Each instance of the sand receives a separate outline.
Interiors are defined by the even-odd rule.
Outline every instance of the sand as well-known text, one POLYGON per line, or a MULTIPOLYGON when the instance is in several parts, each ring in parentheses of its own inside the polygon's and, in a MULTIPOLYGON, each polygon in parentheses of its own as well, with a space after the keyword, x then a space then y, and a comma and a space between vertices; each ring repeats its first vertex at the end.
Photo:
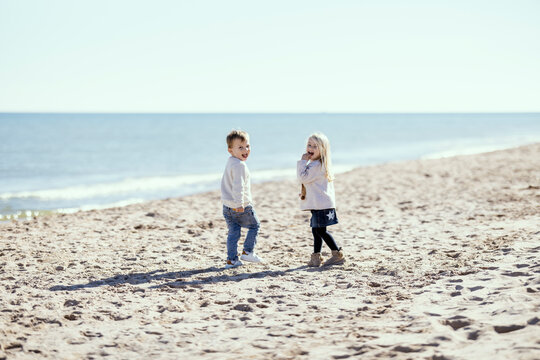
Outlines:
POLYGON ((224 271, 226 231, 218 191, 118 208, 51 216, 0 224, 0 359, 90 359, 106 357, 113 359, 365 359, 384 358, 407 359, 540 359, 540 143, 530 146, 484 154, 432 160, 422 160, 360 168, 338 176, 335 184, 340 224, 329 228, 347 256, 345 265, 325 268, 305 267, 313 248, 307 213, 297 210, 298 185, 293 181, 253 184, 253 195, 262 225, 256 251, 267 261, 224 271))

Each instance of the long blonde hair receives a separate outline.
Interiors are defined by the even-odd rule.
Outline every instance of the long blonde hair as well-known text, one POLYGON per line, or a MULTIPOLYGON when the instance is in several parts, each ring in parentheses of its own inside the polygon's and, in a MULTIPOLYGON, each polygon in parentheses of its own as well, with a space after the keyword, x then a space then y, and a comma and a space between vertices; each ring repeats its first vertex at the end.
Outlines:
POLYGON ((332 169, 330 144, 328 138, 323 133, 317 132, 310 135, 308 139, 315 141, 319 149, 320 155, 320 160, 325 169, 326 177, 329 181, 334 181, 334 175, 332 169))

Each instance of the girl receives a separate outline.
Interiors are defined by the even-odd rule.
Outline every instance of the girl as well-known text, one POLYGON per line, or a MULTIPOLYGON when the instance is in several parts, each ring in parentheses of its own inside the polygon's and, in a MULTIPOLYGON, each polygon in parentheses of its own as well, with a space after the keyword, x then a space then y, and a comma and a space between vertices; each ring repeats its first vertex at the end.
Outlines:
POLYGON ((314 239, 314 252, 311 256, 308 266, 316 267, 320 266, 323 260, 321 254, 322 242, 324 241, 332 251, 332 255, 323 265, 330 265, 343 264, 345 260, 341 248, 339 248, 331 234, 327 232, 327 226, 333 225, 338 223, 335 208, 335 199, 333 181, 333 175, 331 169, 330 146, 328 139, 323 133, 314 133, 308 139, 306 150, 301 159, 297 164, 297 177, 302 185, 302 189, 300 205, 301 210, 311 210, 312 215, 310 224, 314 239))

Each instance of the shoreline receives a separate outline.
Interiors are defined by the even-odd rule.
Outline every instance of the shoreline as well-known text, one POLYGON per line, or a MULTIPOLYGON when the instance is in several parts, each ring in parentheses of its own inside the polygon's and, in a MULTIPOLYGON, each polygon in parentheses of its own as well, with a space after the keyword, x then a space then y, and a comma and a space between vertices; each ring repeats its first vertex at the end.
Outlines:
MULTIPOLYGON (((103 204, 86 204, 76 207, 49 209, 23 209, 13 213, 0 214, 0 223, 30 220, 38 216, 49 216, 52 214, 69 214, 83 211, 100 210, 112 208, 123 207, 135 204, 141 204, 152 201, 158 201, 173 198, 197 195, 219 190, 219 186, 212 188, 206 188, 203 190, 197 190, 189 191, 179 196, 168 196, 163 198, 153 199, 138 199, 128 198, 103 204)), ((536 144, 539 142, 526 142, 518 145, 513 144, 499 145, 479 145, 471 147, 429 153, 421 156, 415 159, 401 160, 393 160, 382 162, 370 163, 362 165, 346 165, 348 164, 337 165, 336 174, 342 174, 357 169, 374 166, 389 164, 397 164, 410 161, 443 159, 451 157, 471 155, 477 155, 491 152, 507 150, 536 144)), ((286 169, 280 168, 278 169, 269 169, 255 170, 252 172, 254 176, 254 184, 292 180, 295 179, 295 168, 286 169), (267 179, 257 180, 259 176, 267 179)), ((192 177, 193 175, 188 174, 186 175, 175 175, 165 176, 170 178, 187 177, 192 177)), ((220 177, 220 174, 201 174, 197 175, 205 178, 209 176, 214 177, 220 177)), ((39 190, 35 192, 57 192, 58 190, 39 190)), ((106 185, 108 184, 98 184, 98 186, 106 185)))
MULTIPOLYGON (((243 357, 257 359, 313 359, 346 358, 532 359, 540 357, 538 340, 540 293, 540 143, 501 151, 431 160, 417 160, 360 167, 340 175, 336 180, 337 212, 341 223, 329 228, 346 255, 346 265, 326 268, 306 268, 312 248, 308 214, 297 209, 297 181, 289 180, 252 184, 252 191, 261 225, 256 251, 267 261, 224 271, 226 227, 222 217, 219 190, 113 208, 0 223, 0 255, 1 303, 6 305, 0 315, 0 358, 28 359, 38 356, 46 358, 131 358, 138 357, 228 359, 243 357)), ((325 246, 323 256, 330 255, 325 246)))

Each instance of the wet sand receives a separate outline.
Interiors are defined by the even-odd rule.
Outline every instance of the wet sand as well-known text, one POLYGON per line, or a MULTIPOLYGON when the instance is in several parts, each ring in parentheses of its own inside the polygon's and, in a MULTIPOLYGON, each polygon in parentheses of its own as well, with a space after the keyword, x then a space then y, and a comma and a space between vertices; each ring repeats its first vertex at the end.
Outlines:
POLYGON ((309 215, 298 210, 298 186, 293 180, 252 185, 255 206, 262 224, 256 251, 267 261, 224 271, 226 230, 218 191, 111 209, 56 215, 0 224, 0 359, 90 359, 106 357, 113 359, 157 358, 162 359, 378 359, 540 359, 540 144, 497 152, 433 160, 422 160, 360 168, 338 176, 335 184, 340 224, 329 228, 344 251, 347 261, 342 267, 306 268, 312 249, 309 215))

